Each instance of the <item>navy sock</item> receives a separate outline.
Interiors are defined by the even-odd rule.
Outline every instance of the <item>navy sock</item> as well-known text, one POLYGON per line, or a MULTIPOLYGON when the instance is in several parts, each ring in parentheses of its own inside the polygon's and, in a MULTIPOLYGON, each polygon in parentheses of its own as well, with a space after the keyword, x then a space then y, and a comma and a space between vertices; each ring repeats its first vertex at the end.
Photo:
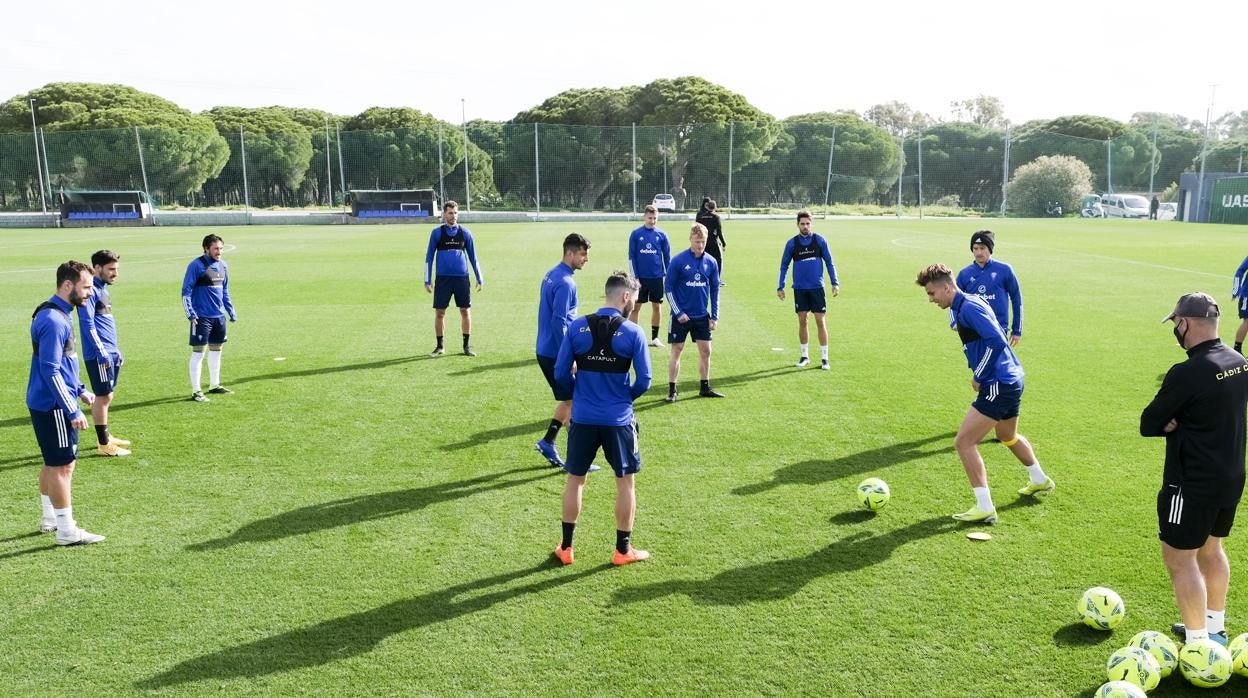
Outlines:
POLYGON ((543 440, 553 444, 563 423, 558 420, 552 419, 550 422, 543 440))
POLYGON ((700 390, 705 391, 709 391, 711 388, 709 380, 700 380, 700 390))
POLYGON ((660 328, 659 326, 655 326, 651 325, 652 333, 652 340, 657 338, 658 333, 660 328))
POLYGON ((443 348, 444 344, 444 340, 443 336, 439 335, 436 338, 437 342, 436 346, 438 347, 436 348, 443 348))
POLYGON ((99 445, 106 445, 109 441, 109 433, 107 425, 96 425, 95 428, 99 445))
POLYGON ((674 382, 669 382, 669 394, 676 394, 676 383, 674 382))
POLYGON ((630 550, 631 535, 631 531, 625 531, 617 530, 617 535, 616 550, 621 554, 625 554, 630 550))
POLYGON ((574 531, 575 531, 576 523, 562 522, 562 538, 561 549, 566 549, 572 547, 574 531))
POLYGON ((469 346, 470 334, 463 334, 463 346, 466 350, 469 346))

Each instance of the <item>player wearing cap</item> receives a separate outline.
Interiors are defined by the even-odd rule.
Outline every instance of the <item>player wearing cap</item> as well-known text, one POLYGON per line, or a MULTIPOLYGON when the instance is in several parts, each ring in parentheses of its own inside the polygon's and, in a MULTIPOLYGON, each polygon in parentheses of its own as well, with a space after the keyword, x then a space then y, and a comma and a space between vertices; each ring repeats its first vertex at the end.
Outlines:
POLYGON ((979 230, 971 236, 970 248, 975 260, 959 272, 956 281, 957 287, 965 293, 978 296, 987 302, 994 314, 1003 332, 1009 336, 1009 344, 1016 347, 1021 338, 1022 329, 1023 304, 1021 291, 1016 274, 1010 265, 992 258, 995 248, 995 236, 991 230, 979 230))
POLYGON ((1243 343, 1248 333, 1248 257, 1246 257, 1237 270, 1233 282, 1232 295, 1237 300, 1238 316, 1241 320, 1240 324, 1236 331, 1235 337, 1234 350, 1243 354, 1243 343))
POLYGON ((1221 540, 1229 535, 1245 482, 1245 439, 1248 402, 1248 360, 1222 343, 1218 336, 1219 308, 1214 298, 1204 293, 1184 294, 1163 322, 1173 321, 1173 334, 1189 358, 1169 368, 1156 395, 1139 418, 1141 436, 1165 436, 1166 444, 1162 486, 1156 499, 1163 560, 1170 576, 1182 622, 1172 629, 1186 642, 1208 637, 1226 645, 1225 608, 1231 568, 1221 540))
POLYGON ((809 363, 809 338, 807 318, 810 313, 814 313, 821 352, 821 370, 829 370, 828 334, 826 324, 826 297, 823 285, 823 269, 827 267, 833 297, 839 296, 839 284, 830 250, 824 237, 812 231, 812 219, 810 214, 804 210, 797 213, 797 225, 799 233, 787 242, 781 258, 777 295, 780 300, 785 300, 784 282, 791 262, 793 266, 793 279, 792 286, 795 311, 798 317, 800 354, 796 367, 806 367, 809 363))
POLYGON ((925 288, 929 301, 951 312, 969 366, 973 372, 971 386, 979 394, 966 414, 955 438, 955 446, 975 496, 976 505, 967 511, 952 516, 957 521, 995 523, 998 518, 988 485, 985 464, 977 445, 994 427, 996 436, 1028 470, 1029 483, 1018 490, 1020 495, 1029 496, 1052 493, 1056 485, 1043 471, 1028 440, 1017 431, 1023 385, 1023 369, 986 302, 976 296, 965 294, 955 286, 951 270, 943 264, 933 264, 919 272, 916 283, 925 288))

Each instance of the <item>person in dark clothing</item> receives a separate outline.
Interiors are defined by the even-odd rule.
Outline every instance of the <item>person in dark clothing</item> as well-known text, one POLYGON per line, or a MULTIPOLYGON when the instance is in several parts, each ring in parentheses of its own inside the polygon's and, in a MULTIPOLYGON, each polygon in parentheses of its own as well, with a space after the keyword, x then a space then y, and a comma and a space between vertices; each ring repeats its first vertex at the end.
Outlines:
POLYGON ((708 230, 708 236, 706 248, 706 253, 716 260, 720 271, 721 278, 720 285, 725 285, 722 279, 723 269, 723 251, 726 247, 726 241, 723 234, 721 218, 717 212, 717 203, 709 197, 705 197, 699 210, 695 217, 695 221, 702 224, 708 230))
POLYGON ((1226 645, 1225 608, 1231 568, 1221 540, 1229 535, 1245 483, 1245 440, 1248 403, 1248 360, 1222 343, 1218 333, 1219 308, 1214 298, 1202 292, 1184 294, 1163 322, 1173 321, 1173 334, 1189 357, 1168 370, 1156 395, 1140 416, 1140 434, 1146 437, 1165 436, 1166 444, 1162 487, 1156 499, 1163 561, 1168 569, 1182 622, 1172 629, 1185 642, 1208 638, 1226 645))
POLYGON ((1157 220, 1160 203, 1158 198, 1155 194, 1151 200, 1149 208, 1149 219, 1153 220, 1157 220))

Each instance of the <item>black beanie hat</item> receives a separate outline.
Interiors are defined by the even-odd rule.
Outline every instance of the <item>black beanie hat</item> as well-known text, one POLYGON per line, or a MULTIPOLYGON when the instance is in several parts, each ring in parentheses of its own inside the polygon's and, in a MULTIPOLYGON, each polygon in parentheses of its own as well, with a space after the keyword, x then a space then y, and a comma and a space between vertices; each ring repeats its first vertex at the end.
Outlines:
POLYGON ((988 248, 990 254, 994 252, 995 240, 993 232, 988 230, 982 230, 973 233, 970 244, 972 248, 976 244, 982 244, 988 248))

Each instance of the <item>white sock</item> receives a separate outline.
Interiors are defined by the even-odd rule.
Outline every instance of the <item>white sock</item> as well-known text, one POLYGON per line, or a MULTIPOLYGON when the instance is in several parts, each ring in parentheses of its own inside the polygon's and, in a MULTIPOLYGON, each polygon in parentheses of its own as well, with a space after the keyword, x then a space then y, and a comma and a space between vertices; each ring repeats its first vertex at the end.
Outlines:
POLYGON ((993 511, 995 510, 988 487, 972 487, 978 508, 982 511, 993 511))
POLYGON ((51 520, 55 518, 55 512, 50 497, 46 495, 41 495, 42 519, 51 520))
POLYGON ((829 357, 829 350, 828 345, 821 345, 820 347, 821 353, 821 357, 822 361, 826 363, 829 357))
POLYGON ((58 535, 63 534, 68 535, 76 529, 76 523, 73 518, 72 505, 63 509, 54 509, 54 514, 57 525, 58 535))
POLYGON ((1185 643, 1191 643, 1199 640, 1208 639, 1208 630, 1204 628, 1198 630, 1196 629, 1187 628, 1185 631, 1185 643))
POLYGON ((210 388, 214 388, 220 386, 221 350, 210 350, 208 353, 208 363, 210 378, 210 388))
POLYGON ((800 343, 801 357, 808 358, 809 354, 809 343, 801 344, 800 343))
POLYGON ((1207 623, 1206 630, 1210 633, 1216 633, 1225 631, 1225 611, 1215 611, 1206 609, 1205 614, 1207 623))
POLYGON ((1047 481, 1047 477, 1038 462, 1026 467, 1030 480, 1032 484, 1043 484, 1047 481))
POLYGON ((201 381, 203 352, 192 351, 189 365, 190 381, 193 392, 199 392, 201 389, 200 385, 201 381))

